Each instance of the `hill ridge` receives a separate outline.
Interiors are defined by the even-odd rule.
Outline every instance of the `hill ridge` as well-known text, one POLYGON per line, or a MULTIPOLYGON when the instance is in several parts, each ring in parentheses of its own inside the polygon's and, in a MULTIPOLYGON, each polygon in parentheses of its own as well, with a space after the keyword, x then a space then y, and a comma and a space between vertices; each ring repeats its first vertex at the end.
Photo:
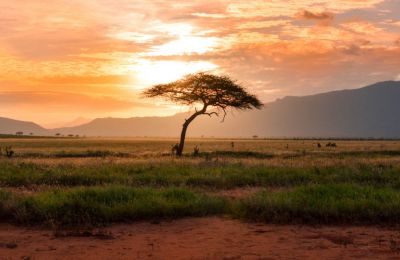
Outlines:
MULTIPOLYGON (((400 81, 382 81, 364 87, 355 89, 339 90, 305 96, 288 96, 266 104, 265 108, 259 111, 241 112, 235 112, 233 116, 228 116, 223 124, 216 118, 202 117, 195 120, 188 130, 188 136, 241 137, 247 137, 255 135, 262 137, 299 137, 308 138, 313 137, 322 138, 326 137, 349 138, 400 138, 400 118, 397 114, 400 109, 400 81)), ((113 118, 97 118, 87 123, 78 126, 48 130, 43 128, 37 128, 36 131, 43 131, 48 135, 54 135, 55 133, 94 136, 154 136, 177 137, 184 119, 189 113, 177 113, 177 114, 165 117, 156 116, 148 117, 113 118)), ((4 131, 4 119, 0 123, 0 133, 10 133, 4 131)))

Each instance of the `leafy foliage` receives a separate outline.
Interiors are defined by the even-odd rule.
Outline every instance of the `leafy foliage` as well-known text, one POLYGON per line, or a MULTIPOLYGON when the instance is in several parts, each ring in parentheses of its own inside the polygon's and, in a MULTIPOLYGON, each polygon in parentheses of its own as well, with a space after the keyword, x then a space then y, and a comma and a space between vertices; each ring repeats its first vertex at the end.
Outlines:
POLYGON ((241 86, 232 80, 227 76, 220 76, 202 73, 188 75, 182 79, 171 83, 156 85, 142 93, 147 97, 161 97, 176 103, 184 105, 193 105, 201 102, 205 107, 213 106, 224 110, 229 107, 232 107, 236 109, 244 109, 261 108, 262 104, 255 95, 250 94, 241 86))
POLYGON ((203 104, 202 110, 197 110, 187 119, 183 125, 179 146, 177 147, 176 154, 181 156, 183 150, 187 128, 192 121, 199 115, 219 116, 221 110, 224 114, 224 119, 227 113, 226 109, 231 108, 242 110, 255 108, 260 109, 262 104, 255 95, 250 94, 241 86, 232 80, 227 76, 219 76, 205 73, 189 74, 182 79, 171 83, 156 85, 149 89, 143 92, 143 96, 151 98, 158 97, 164 98, 175 103, 185 105, 191 105, 203 104), (218 109, 216 111, 206 112, 209 107, 218 109))

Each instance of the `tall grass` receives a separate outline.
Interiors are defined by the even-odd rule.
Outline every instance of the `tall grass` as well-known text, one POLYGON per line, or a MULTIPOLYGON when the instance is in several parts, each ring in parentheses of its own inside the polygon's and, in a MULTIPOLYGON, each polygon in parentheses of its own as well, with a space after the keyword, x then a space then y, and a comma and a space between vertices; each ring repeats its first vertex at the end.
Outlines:
POLYGON ((304 187, 300 187, 292 191, 269 193, 264 191, 256 194, 239 202, 234 212, 235 215, 243 218, 271 223, 295 223, 318 224, 333 224, 337 223, 354 224, 398 224, 400 220, 400 191, 389 188, 377 188, 344 184, 346 185, 321 185, 304 187))
POLYGON ((344 184, 342 185, 324 185, 306 186, 275 192, 262 191, 243 199, 237 200, 228 200, 221 197, 196 193, 187 189, 175 188, 164 189, 138 188, 132 188, 120 186, 98 187, 82 187, 65 190, 38 193, 27 196, 15 195, 5 192, 0 192, 0 216, 3 221, 12 221, 25 224, 50 224, 60 226, 80 226, 106 224, 116 222, 131 222, 139 220, 166 219, 173 219, 191 216, 230 215, 249 220, 269 223, 320 224, 398 224, 400 220, 400 191, 390 188, 376 188, 369 186, 363 186, 344 184))
POLYGON ((177 218, 188 216, 198 216, 226 214, 251 220, 280 223, 330 224, 335 223, 362 223, 375 224, 398 223, 400 218, 400 141, 337 141, 338 148, 317 147, 315 140, 223 140, 203 139, 189 140, 187 150, 191 152, 194 146, 200 146, 200 154, 195 157, 188 155, 178 159, 168 155, 171 147, 177 140, 83 139, 0 139, 0 146, 12 145, 16 152, 16 158, 0 158, 0 220, 31 224, 80 225, 135 221, 142 219, 177 218), (264 191, 242 199, 225 199, 210 191, 248 186, 261 187, 264 191))
POLYGON ((210 163, 188 164, 173 161, 161 164, 123 164, 105 163, 86 165, 61 164, 53 166, 44 164, 0 161, 0 186, 10 186, 14 187, 36 185, 63 186, 89 186, 109 184, 115 184, 133 186, 141 186, 164 187, 173 186, 198 187, 212 189, 226 189, 247 186, 272 187, 293 187, 298 185, 348 183, 364 185, 372 185, 380 187, 389 187, 400 188, 400 167, 389 164, 385 165, 381 164, 377 165, 367 163, 348 166, 293 168, 295 167, 268 167, 261 165, 244 165, 240 163, 210 163))
POLYGON ((190 216, 203 216, 225 212, 226 202, 223 198, 213 197, 202 194, 195 193, 186 189, 171 188, 158 190, 149 188, 132 188, 120 186, 110 186, 108 187, 95 187, 87 188, 83 187, 67 190, 57 190, 49 192, 43 192, 28 196, 18 196, 7 193, 0 193, 0 213, 3 219, 13 217, 10 219, 21 223, 30 224, 37 223, 42 224, 75 225, 101 224, 115 222, 128 222, 146 219, 163 219, 167 218, 171 219, 190 216))

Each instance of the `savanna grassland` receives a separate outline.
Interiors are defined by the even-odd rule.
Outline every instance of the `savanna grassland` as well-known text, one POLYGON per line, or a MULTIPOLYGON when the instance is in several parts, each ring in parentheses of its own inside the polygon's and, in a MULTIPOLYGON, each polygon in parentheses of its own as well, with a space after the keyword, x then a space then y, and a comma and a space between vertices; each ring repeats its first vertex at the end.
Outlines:
POLYGON ((171 155, 171 147, 176 141, 167 139, 45 138, 0 138, 0 147, 11 146, 15 153, 11 159, 3 155, 0 160, 0 217, 3 222, 25 225, 56 226, 95 226, 119 222, 129 223, 141 220, 156 222, 166 219, 174 219, 186 217, 223 216, 246 221, 286 224, 306 224, 397 225, 400 219, 400 141, 303 140, 223 139, 190 139, 185 148, 186 153, 181 159, 171 155), (195 145, 200 148, 199 154, 193 155, 195 145), (326 143, 335 143, 336 147, 327 147, 326 143))

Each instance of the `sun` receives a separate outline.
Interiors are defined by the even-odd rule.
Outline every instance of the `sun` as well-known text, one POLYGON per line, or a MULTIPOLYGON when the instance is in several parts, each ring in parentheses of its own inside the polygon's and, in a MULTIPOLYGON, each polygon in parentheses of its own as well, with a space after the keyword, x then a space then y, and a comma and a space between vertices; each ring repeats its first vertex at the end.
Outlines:
POLYGON ((215 37, 209 37, 206 32, 199 31, 194 27, 189 24, 159 24, 156 29, 164 32, 172 38, 170 41, 157 45, 153 46, 147 51, 139 54, 131 58, 132 65, 128 66, 130 74, 134 75, 135 89, 142 89, 155 84, 166 83, 177 80, 185 75, 202 71, 207 72, 214 71, 219 67, 210 61, 198 60, 187 61, 187 56, 195 54, 201 55, 215 50, 219 45, 219 40, 215 37))
POLYGON ((162 45, 154 47, 152 51, 148 53, 151 56, 167 56, 172 55, 199 54, 203 54, 207 52, 212 50, 217 44, 217 39, 213 37, 184 36, 176 40, 171 41, 162 45))

